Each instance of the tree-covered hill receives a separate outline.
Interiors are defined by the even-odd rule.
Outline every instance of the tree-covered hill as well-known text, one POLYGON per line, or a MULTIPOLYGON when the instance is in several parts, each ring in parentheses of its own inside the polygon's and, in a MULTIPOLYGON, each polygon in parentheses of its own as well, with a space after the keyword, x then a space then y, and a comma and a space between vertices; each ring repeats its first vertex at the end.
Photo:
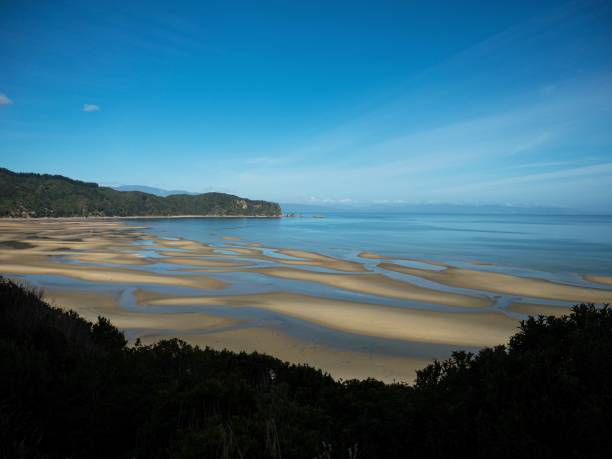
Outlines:
POLYGON ((250 216, 279 216, 282 210, 278 204, 264 201, 256 201, 222 193, 208 193, 197 195, 175 195, 164 197, 136 191, 119 191, 92 183, 84 182, 57 175, 26 173, 16 173, 0 167, 0 217, 80 217, 109 216, 162 216, 187 215, 250 216))
POLYGON ((575 306, 570 316, 529 318, 506 346, 485 349, 476 355, 458 352, 445 362, 435 362, 419 372, 415 385, 387 384, 374 380, 337 382, 314 368, 287 364, 266 355, 200 349, 173 339, 149 346, 127 346, 123 334, 102 317, 94 325, 75 314, 47 305, 38 293, 0 277, 0 457, 89 458, 371 458, 604 458, 612 453, 612 310, 588 305, 575 306))

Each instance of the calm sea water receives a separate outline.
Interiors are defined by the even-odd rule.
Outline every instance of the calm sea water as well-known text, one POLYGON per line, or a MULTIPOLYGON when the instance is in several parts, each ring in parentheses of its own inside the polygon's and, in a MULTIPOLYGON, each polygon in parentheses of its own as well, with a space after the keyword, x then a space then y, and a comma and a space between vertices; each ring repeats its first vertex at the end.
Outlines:
POLYGON ((150 232, 162 237, 180 237, 215 244, 222 243, 224 236, 237 237, 246 242, 259 242, 269 247, 299 249, 314 251, 346 259, 355 259, 360 251, 370 251, 389 256, 442 261, 457 264, 480 262, 490 263, 513 272, 531 270, 562 277, 568 274, 593 274, 612 275, 612 216, 469 215, 324 213, 322 219, 307 215, 301 218, 263 219, 156 219, 139 220, 132 222, 149 227, 150 232))

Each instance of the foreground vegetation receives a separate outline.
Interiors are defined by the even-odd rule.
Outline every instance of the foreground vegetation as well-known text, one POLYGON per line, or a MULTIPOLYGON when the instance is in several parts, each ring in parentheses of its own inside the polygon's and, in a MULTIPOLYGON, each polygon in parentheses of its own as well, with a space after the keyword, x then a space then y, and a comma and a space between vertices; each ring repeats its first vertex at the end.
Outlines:
POLYGON ((385 384, 374 380, 337 382, 316 369, 284 363, 267 355, 198 349, 178 340, 167 340, 151 346, 127 346, 123 334, 102 317, 95 324, 46 303, 39 293, 0 277, 0 457, 93 457, 320 458, 577 457, 604 457, 612 451, 612 310, 588 305, 575 306, 570 316, 529 318, 507 345, 483 350, 477 355, 457 351, 448 361, 435 362, 419 372, 415 385, 385 384))
POLYGON ((278 204, 265 201, 254 201, 223 193, 208 193, 197 195, 174 195, 163 197, 136 191, 119 191, 92 183, 84 182, 57 175, 26 173, 16 173, 0 167, 0 217, 65 217, 144 216, 201 215, 236 216, 280 216, 282 211, 278 204))

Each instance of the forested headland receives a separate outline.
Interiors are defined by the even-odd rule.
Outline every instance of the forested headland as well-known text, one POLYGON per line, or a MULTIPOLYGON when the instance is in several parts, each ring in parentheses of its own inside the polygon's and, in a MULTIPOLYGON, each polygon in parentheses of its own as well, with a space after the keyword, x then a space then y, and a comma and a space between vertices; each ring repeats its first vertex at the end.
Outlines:
POLYGON ((0 167, 0 217, 38 218, 43 217, 115 217, 138 216, 176 216, 181 215, 204 216, 249 216, 276 217, 281 215, 282 211, 278 203, 243 198, 229 194, 213 192, 195 195, 180 194, 163 197, 137 191, 119 191, 93 183, 80 181, 57 175, 26 173, 16 173, 0 167))

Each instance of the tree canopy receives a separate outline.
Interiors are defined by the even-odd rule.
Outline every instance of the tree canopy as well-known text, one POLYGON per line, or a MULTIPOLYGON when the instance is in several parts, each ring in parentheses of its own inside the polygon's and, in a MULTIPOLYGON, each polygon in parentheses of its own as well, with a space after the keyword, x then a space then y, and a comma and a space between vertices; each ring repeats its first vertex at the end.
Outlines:
POLYGON ((58 175, 27 173, 16 173, 0 167, 0 217, 101 217, 199 215, 232 216, 279 216, 282 212, 279 204, 265 201, 255 201, 224 193, 208 193, 196 195, 179 194, 163 197, 137 191, 119 191, 93 183, 79 181, 58 175))
POLYGON ((529 318, 507 344, 481 350, 478 354, 456 352, 446 361, 435 361, 419 372, 415 384, 387 384, 374 380, 337 381, 316 369, 302 365, 292 365, 266 355, 201 349, 172 338, 153 345, 128 346, 122 333, 103 317, 93 324, 71 312, 47 305, 39 292, 4 279, 0 283, 0 457, 293 458, 401 458, 495 457, 586 458, 608 457, 612 447, 612 310, 587 303, 575 306, 569 316, 529 318))

